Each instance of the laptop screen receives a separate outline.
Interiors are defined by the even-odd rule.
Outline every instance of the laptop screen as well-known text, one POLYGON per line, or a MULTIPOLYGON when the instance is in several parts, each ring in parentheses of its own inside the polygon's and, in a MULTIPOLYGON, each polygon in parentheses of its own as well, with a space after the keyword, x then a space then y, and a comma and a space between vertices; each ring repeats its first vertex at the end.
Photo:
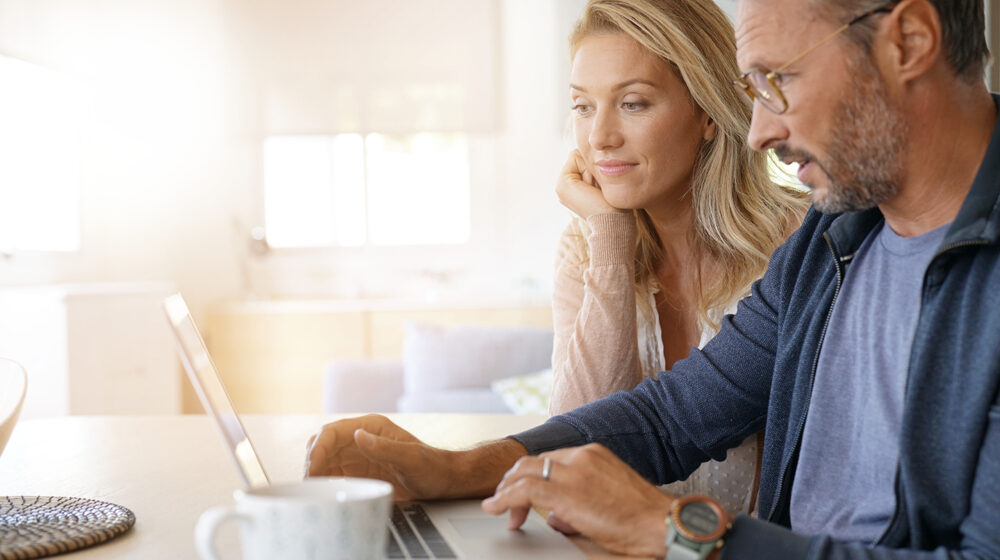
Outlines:
POLYGON ((165 298, 163 305, 175 336, 185 370, 207 414, 212 416, 248 488, 257 488, 269 485, 267 476, 229 397, 185 302, 179 293, 165 298))

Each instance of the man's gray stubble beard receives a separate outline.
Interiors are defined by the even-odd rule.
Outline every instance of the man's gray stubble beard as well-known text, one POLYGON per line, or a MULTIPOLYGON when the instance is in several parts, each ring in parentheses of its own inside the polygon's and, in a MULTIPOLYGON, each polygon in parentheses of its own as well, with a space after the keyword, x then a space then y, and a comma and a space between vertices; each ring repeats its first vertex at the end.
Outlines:
POLYGON ((814 198, 814 207, 825 213, 866 210, 893 197, 900 190, 903 162, 903 148, 907 131, 907 124, 899 109, 891 104, 884 80, 868 56, 859 53, 848 65, 852 75, 853 86, 837 106, 835 122, 828 145, 829 159, 821 166, 828 176, 829 186, 823 198, 814 198))

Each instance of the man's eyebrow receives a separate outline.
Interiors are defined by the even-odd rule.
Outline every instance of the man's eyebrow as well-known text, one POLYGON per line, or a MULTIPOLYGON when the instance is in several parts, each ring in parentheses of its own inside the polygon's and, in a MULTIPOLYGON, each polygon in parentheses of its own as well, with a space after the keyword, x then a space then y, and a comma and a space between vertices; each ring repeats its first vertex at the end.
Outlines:
MULTIPOLYGON (((637 79, 632 79, 621 82, 612 86, 611 90, 619 90, 629 86, 637 84, 646 85, 653 87, 660 87, 655 83, 647 79, 635 78, 637 79)), ((570 83, 570 88, 587 94, 587 90, 584 87, 570 83)))

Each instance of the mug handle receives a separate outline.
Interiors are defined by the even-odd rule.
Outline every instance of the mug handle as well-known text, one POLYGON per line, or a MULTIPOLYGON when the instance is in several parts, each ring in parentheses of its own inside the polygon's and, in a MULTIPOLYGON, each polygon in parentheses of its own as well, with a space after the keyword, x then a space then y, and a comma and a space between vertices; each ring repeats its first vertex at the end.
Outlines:
POLYGON ((217 530, 222 523, 231 520, 242 522, 252 522, 250 516, 238 513, 233 505, 211 507, 200 516, 195 529, 195 543, 198 554, 203 560, 221 560, 215 550, 214 541, 217 530))

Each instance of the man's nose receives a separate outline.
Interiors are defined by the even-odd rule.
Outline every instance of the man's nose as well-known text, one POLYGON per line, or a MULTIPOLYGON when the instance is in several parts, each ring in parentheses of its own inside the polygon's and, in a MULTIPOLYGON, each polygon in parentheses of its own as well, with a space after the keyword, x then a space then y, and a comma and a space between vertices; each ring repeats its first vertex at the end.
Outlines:
POLYGON ((788 139, 788 131, 783 122, 784 117, 768 109, 760 102, 754 101, 753 106, 752 118, 748 135, 748 143, 751 148, 758 151, 762 151, 772 148, 776 145, 788 139))

